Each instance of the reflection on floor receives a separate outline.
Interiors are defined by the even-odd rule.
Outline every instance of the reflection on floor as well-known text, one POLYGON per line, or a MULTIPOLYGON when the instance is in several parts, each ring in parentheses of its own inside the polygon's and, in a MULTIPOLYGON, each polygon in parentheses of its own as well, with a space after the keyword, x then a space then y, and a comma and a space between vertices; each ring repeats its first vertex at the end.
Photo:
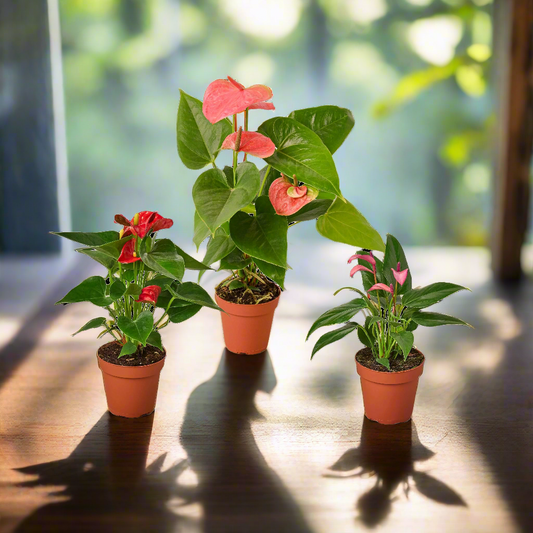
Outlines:
MULTIPOLYGON (((165 342, 169 356, 163 371, 156 415, 133 421, 108 416, 94 353, 100 342, 89 335, 69 336, 95 312, 90 305, 53 307, 56 295, 84 273, 71 269, 44 297, 41 308, 27 314, 20 330, 0 350, 0 531, 82 531, 229 532, 252 531, 342 533, 377 527, 383 532, 533 531, 531 496, 533 485, 533 369, 532 346, 533 285, 527 281, 516 287, 500 287, 490 282, 487 253, 479 250, 412 250, 409 256, 417 286, 441 279, 470 285, 473 291, 441 304, 439 311, 457 315, 475 325, 475 331, 458 328, 431 328, 417 331, 417 345, 427 356, 412 423, 387 428, 365 420, 353 356, 360 343, 349 336, 308 361, 312 344, 303 342, 308 328, 319 313, 344 299, 331 293, 347 282, 346 246, 328 245, 310 251, 295 250, 286 290, 277 312, 268 354, 247 358, 224 352, 218 313, 206 309, 188 322, 168 331, 165 342)), ((205 275, 207 289, 212 290, 217 275, 205 275)))

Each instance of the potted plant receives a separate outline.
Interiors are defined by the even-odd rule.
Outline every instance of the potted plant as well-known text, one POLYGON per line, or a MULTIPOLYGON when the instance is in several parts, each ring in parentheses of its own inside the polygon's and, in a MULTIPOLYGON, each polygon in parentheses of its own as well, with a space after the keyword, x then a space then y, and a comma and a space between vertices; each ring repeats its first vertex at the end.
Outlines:
POLYGON ((201 169, 208 165, 213 166, 198 177, 191 191, 196 209, 194 224, 194 241, 197 247, 208 238, 204 264, 211 265, 220 260, 219 270, 227 270, 230 274, 216 288, 216 302, 224 311, 222 318, 226 347, 234 353, 253 354, 263 352, 267 348, 274 312, 284 285, 287 264, 287 233, 289 228, 302 222, 316 219, 317 231, 327 238, 355 246, 384 250, 383 240, 355 207, 343 197, 336 168, 332 155, 341 146, 355 124, 350 110, 331 105, 293 111, 288 117, 271 118, 262 123, 256 131, 249 131, 249 113, 253 110, 274 110, 271 89, 264 85, 254 85, 247 88, 229 77, 213 81, 208 87, 202 102, 182 91, 177 118, 177 148, 182 161, 189 169, 201 169), (232 151, 231 165, 216 165, 219 153, 225 150, 232 151), (264 161, 261 169, 247 159, 251 156, 264 161))
POLYGON ((219 309, 207 292, 197 283, 182 281, 186 269, 201 270, 208 268, 178 248, 170 239, 157 239, 158 231, 172 227, 173 221, 154 212, 142 211, 129 220, 122 215, 115 215, 115 223, 123 226, 122 230, 92 233, 78 232, 64 232, 55 234, 86 246, 75 250, 99 262, 107 271, 106 276, 91 276, 70 291, 57 304, 69 304, 79 302, 91 302, 109 315, 91 319, 73 335, 92 329, 101 329, 98 338, 108 334, 114 339, 97 350, 97 361, 102 373, 109 411, 114 415, 134 418, 149 414, 155 409, 159 377, 166 355, 159 332, 170 323, 179 323, 191 318, 204 306, 219 309))
POLYGON ((355 291, 360 297, 325 312, 312 325, 307 338, 320 327, 338 324, 344 325, 323 335, 315 344, 311 358, 321 349, 356 330, 360 341, 366 346, 356 354, 356 367, 361 379, 365 414, 369 419, 385 424, 394 424, 408 421, 411 417, 419 378, 423 371, 425 357, 414 345, 414 331, 420 326, 431 327, 445 325, 457 325, 472 326, 457 318, 439 313, 424 310, 460 290, 468 289, 457 284, 441 282, 433 283, 425 287, 412 288, 412 279, 404 252, 397 239, 388 234, 383 262, 368 249, 361 250, 349 258, 348 263, 357 260, 358 264, 351 269, 350 276, 360 272, 366 293, 354 287, 344 287, 338 290, 335 295, 344 289, 355 291), (365 320, 360 324, 349 320, 361 311, 365 320))

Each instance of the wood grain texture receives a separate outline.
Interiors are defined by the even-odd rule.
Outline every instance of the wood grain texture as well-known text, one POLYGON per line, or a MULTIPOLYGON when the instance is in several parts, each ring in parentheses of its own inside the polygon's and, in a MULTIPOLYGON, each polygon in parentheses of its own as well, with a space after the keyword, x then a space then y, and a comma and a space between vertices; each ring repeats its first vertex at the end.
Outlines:
MULTIPOLYGON (((350 295, 331 296, 335 289, 350 282, 345 261, 351 252, 343 245, 327 245, 313 249, 293 247, 290 260, 293 266, 275 318, 269 351, 261 356, 238 356, 224 351, 219 315, 206 309, 188 322, 164 331, 168 356, 161 380, 156 414, 134 421, 107 415, 101 379, 94 356, 99 343, 89 334, 69 337, 94 311, 90 305, 67 306, 62 313, 50 314, 47 306, 37 316, 48 317, 48 325, 27 323, 24 330, 33 340, 22 357, 13 351, 17 344, 9 343, 2 353, 0 400, 0 532, 6 532, 286 532, 344 533, 379 527, 380 531, 467 532, 516 532, 533 530, 531 495, 533 487, 533 361, 531 354, 533 308, 532 285, 524 285, 521 292, 501 288, 489 281, 489 255, 482 250, 415 250, 408 253, 416 285, 443 279, 468 285, 474 290, 439 304, 441 312, 454 313, 476 326, 474 331, 456 327, 417 330, 416 342, 427 358, 411 423, 384 427, 364 419, 360 388, 353 358, 360 345, 354 335, 324 349, 310 362, 311 342, 303 342, 308 329, 319 312, 349 299, 350 295), (16 366, 4 363, 11 356, 18 360, 16 366)), ((209 272, 204 279, 211 291, 218 275, 209 272)))

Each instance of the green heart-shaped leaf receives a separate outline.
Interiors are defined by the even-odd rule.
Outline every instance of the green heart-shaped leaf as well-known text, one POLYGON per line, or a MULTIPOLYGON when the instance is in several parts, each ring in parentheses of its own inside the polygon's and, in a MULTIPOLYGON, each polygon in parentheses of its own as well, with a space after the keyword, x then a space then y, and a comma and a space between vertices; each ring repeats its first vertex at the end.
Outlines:
POLYGON ((260 179, 259 172, 253 163, 245 162, 238 165, 236 173, 236 183, 234 187, 230 187, 223 172, 218 169, 210 169, 199 176, 193 188, 193 198, 198 214, 212 233, 242 208, 246 207, 254 198, 260 189, 260 179))
POLYGON ((173 242, 168 239, 163 239, 156 241, 149 253, 146 247, 147 241, 143 238, 140 249, 141 259, 145 265, 158 273, 180 281, 183 277, 185 270, 185 266, 183 258, 178 253, 176 247, 173 242))
POLYGON ((190 303, 208 307, 218 310, 221 310, 206 291, 199 285, 193 282, 186 282, 181 284, 175 289, 169 288, 169 290, 175 297, 190 303))
POLYGON ((236 213, 230 222, 230 234, 237 247, 245 253, 251 256, 283 268, 287 269, 287 235, 288 225, 286 217, 277 215, 268 197, 260 196, 256 201, 256 216, 251 216, 242 212, 236 213))
POLYGON ((82 302, 90 302, 97 306, 104 307, 111 305, 113 301, 110 297, 106 296, 106 284, 104 279, 99 276, 93 276, 88 278, 70 291, 67 295, 57 302, 57 304, 66 304, 82 302))
POLYGON ((284 117, 278 117, 267 120, 259 127, 258 131, 272 140, 278 149, 271 157, 264 159, 267 163, 288 176, 296 175, 297 179, 320 190, 342 197, 339 185, 339 177, 331 154, 318 135, 295 119, 284 117))
POLYGON ((125 316, 118 317, 117 324, 121 331, 128 337, 144 345, 145 346, 148 338, 153 328, 153 314, 148 310, 140 313, 137 319, 133 320, 125 316))

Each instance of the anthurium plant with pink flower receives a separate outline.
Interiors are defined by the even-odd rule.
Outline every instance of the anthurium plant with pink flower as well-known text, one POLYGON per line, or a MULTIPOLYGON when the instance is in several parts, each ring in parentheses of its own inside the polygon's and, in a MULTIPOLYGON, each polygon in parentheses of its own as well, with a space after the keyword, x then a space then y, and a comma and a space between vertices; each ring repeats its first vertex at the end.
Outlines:
POLYGON ((464 287, 453 283, 439 282, 423 287, 412 288, 412 278, 405 254, 398 240, 393 235, 388 235, 383 261, 376 257, 372 251, 367 249, 360 250, 348 259, 348 263, 357 262, 350 272, 351 278, 357 273, 361 274, 365 292, 353 287, 344 287, 335 292, 335 295, 345 289, 357 292, 360 297, 327 311, 316 320, 308 333, 307 338, 321 327, 339 324, 344 326, 320 336, 313 349, 311 358, 321 349, 355 331, 363 344, 371 350, 376 362, 390 370, 390 361, 399 357, 406 360, 414 346, 414 331, 420 326, 431 327, 445 325, 458 325, 472 327, 463 320, 444 314, 424 310, 460 290, 469 290, 464 287), (365 319, 361 324, 351 320, 360 311, 365 319))
POLYGON ((209 267, 191 257, 170 240, 157 238, 158 232, 173 226, 173 221, 154 212, 144 211, 135 215, 131 220, 122 215, 115 215, 115 223, 123 227, 119 230, 92 233, 80 232, 64 232, 55 234, 85 246, 75 250, 90 257, 105 267, 107 274, 103 276, 91 276, 70 291, 57 304, 66 304, 80 302, 89 302, 108 312, 108 317, 93 318, 79 329, 74 335, 90 329, 100 329, 99 338, 109 333, 121 347, 119 357, 130 355, 141 356, 147 344, 163 350, 160 331, 170 323, 179 323, 191 318, 203 307, 219 308, 205 290, 195 282, 182 282, 186 269, 203 270, 209 267))
POLYGON ((289 227, 304 221, 316 220, 319 233, 331 240, 384 251, 384 243, 379 235, 353 205, 343 197, 333 155, 343 143, 354 126, 353 114, 347 109, 331 105, 293 111, 289 116, 271 118, 262 123, 256 131, 249 131, 249 113, 258 110, 274 110, 272 89, 264 85, 244 86, 230 77, 213 81, 206 89, 203 102, 182 91, 177 118, 177 148, 182 161, 190 170, 212 166, 198 177, 191 193, 196 207, 194 241, 197 247, 208 238, 204 264, 211 265, 220 260, 220 270, 231 270, 231 275, 220 284, 232 290, 240 289, 254 298, 247 303, 263 303, 266 297, 261 294, 265 276, 283 288, 287 265, 287 234, 289 227), (217 166, 217 159, 223 150, 232 150, 232 165, 217 166), (251 156, 263 161, 259 166, 247 159, 251 156))

